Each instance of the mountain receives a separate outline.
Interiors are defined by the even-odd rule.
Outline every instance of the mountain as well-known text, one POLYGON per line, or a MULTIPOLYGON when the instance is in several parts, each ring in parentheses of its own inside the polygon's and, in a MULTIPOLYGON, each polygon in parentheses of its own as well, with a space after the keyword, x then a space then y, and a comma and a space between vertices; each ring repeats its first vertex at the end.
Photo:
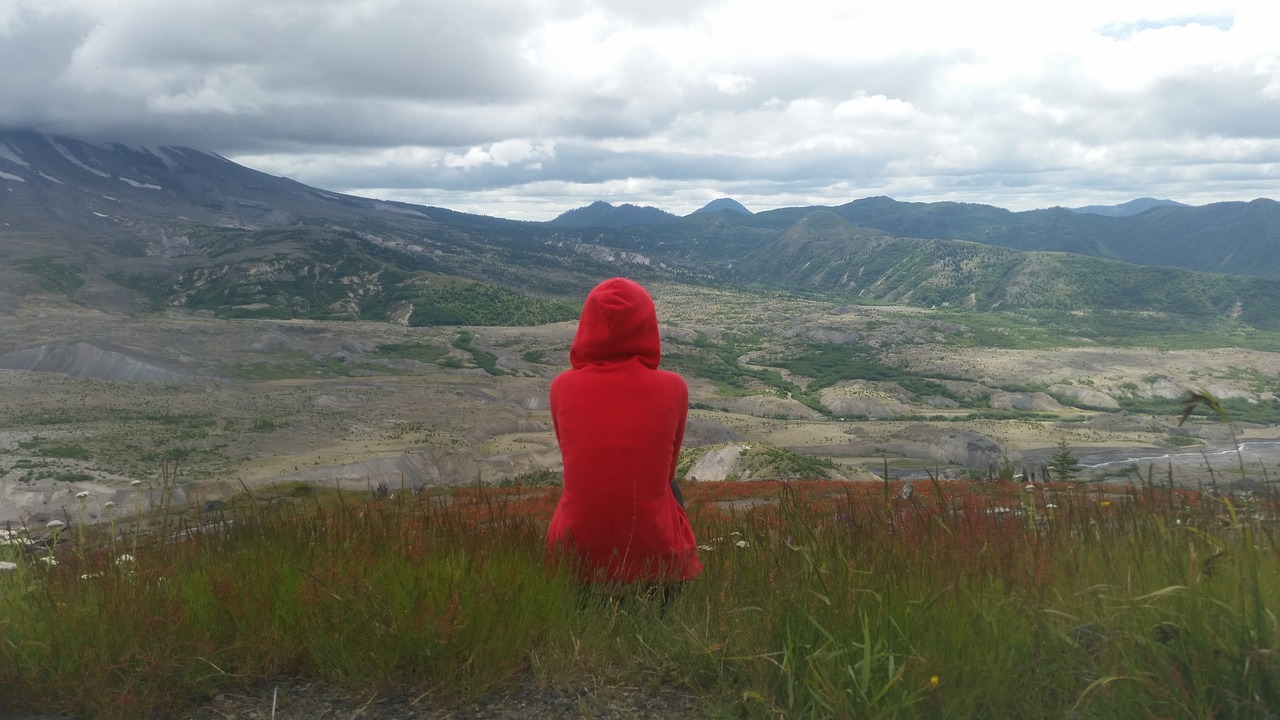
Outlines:
POLYGON ((734 265, 743 281, 823 291, 835 291, 899 303, 935 307, 966 307, 989 311, 1014 308, 1065 311, 1126 312, 1140 310, 1205 321, 1231 317, 1257 327, 1280 328, 1280 286, 1266 278, 1240 277, 1132 264, 1060 252, 1022 251, 978 242, 896 237, 885 232, 854 225, 833 211, 812 211, 777 236, 747 253, 734 265))
POLYGON ((751 211, 737 201, 731 198, 719 198, 708 203, 696 211, 692 214, 705 213, 711 213, 723 211, 745 215, 752 215, 751 211))
MULTIPOLYGON (((1094 214, 1082 214, 1063 208, 1015 212, 984 205, 948 202, 930 203, 909 203, 878 197, 854 201, 831 210, 851 222, 902 237, 958 239, 1025 250, 1068 252, 1138 264, 1175 267, 1204 272, 1270 277, 1280 274, 1280 254, 1274 250, 1280 242, 1280 203, 1270 199, 1212 204, 1198 207, 1182 206, 1157 207, 1137 215, 1113 218, 1094 214)), ((785 225, 795 221, 795 208, 756 214, 755 218, 774 216, 785 225)))
POLYGON ((1073 212, 1084 214, 1093 214, 1111 217, 1126 217, 1139 214, 1156 207, 1188 207, 1187 205, 1171 200, 1146 197, 1111 206, 1099 205, 1086 206, 1069 209, 1073 212))
POLYGON ((605 276, 626 275, 645 282, 663 280, 827 293, 927 306, 1161 313, 1200 320, 1234 318, 1257 327, 1280 328, 1280 298, 1272 277, 1279 268, 1280 204, 1270 200, 1191 207, 1165 205, 1127 218, 1078 213, 1062 208, 1016 213, 990 206, 953 203, 905 203, 878 196, 837 206, 784 208, 749 215, 728 207, 677 217, 653 208, 597 203, 547 223, 520 222, 334 193, 252 170, 200 149, 94 143, 21 131, 0 131, 0 316, 37 316, 44 307, 59 305, 136 315, 169 309, 243 318, 361 319, 409 324, 533 324, 575 318, 583 293, 605 276))
POLYGON ((209 152, 183 147, 142 147, 94 143, 24 131, 2 131, 0 143, 0 313, 11 314, 28 305, 68 303, 133 314, 161 308, 185 308, 230 317, 283 317, 394 320, 412 325, 451 322, 518 324, 576 317, 576 307, 562 298, 588 287, 613 265, 581 249, 574 235, 558 238, 552 246, 544 226, 459 213, 446 209, 387 202, 329 192, 246 168, 209 152))
POLYGON ((615 206, 603 201, 596 201, 590 205, 564 212, 548 223, 553 226, 567 227, 620 228, 649 225, 663 225, 677 219, 676 215, 648 206, 643 207, 630 204, 615 206))

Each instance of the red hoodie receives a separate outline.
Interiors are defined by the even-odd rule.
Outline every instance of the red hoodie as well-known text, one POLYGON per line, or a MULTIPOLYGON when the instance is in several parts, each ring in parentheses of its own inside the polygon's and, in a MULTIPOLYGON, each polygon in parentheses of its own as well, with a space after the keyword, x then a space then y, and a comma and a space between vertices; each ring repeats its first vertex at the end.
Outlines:
POLYGON ((564 465, 564 486, 547 537, 549 551, 576 553, 581 579, 602 582, 679 581, 693 578, 702 571, 690 522, 670 490, 684 433, 689 390, 680 375, 659 369, 660 344, 655 306, 645 289, 631 280, 616 278, 601 283, 587 296, 570 353, 571 369, 554 378, 550 391, 550 410, 564 465))

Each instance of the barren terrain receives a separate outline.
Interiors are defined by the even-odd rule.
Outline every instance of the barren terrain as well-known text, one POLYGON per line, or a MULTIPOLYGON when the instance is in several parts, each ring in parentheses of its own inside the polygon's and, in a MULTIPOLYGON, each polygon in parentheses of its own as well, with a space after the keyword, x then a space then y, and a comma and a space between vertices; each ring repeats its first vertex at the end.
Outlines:
MULTIPOLYGON (((567 365, 573 322, 532 327, 411 328, 387 323, 229 320, 175 313, 137 318, 62 306, 0 319, 0 446, 0 520, 104 519, 109 501, 118 515, 152 503, 214 500, 245 487, 300 481, 363 489, 510 481, 560 469, 545 397, 551 379, 567 365)), ((806 342, 881 348, 886 359, 923 376, 937 377, 954 397, 972 397, 1006 413, 979 417, 950 400, 909 394, 897 383, 850 379, 823 389, 822 403, 844 409, 825 416, 788 393, 751 378, 739 387, 686 371, 693 407, 685 446, 690 450, 727 443, 757 443, 828 460, 850 479, 875 477, 888 462, 894 472, 925 469, 982 474, 996 461, 1035 467, 1063 440, 1086 462, 1221 447, 1231 442, 1225 425, 1201 422, 1177 429, 1177 416, 1120 412, 1115 397, 1174 398, 1195 387, 1252 403, 1275 403, 1280 354, 1232 349, 1169 350, 1088 346, 1027 350, 968 347, 950 341, 968 329, 934 320, 927 309, 835 305, 831 302, 671 285, 652 288, 663 325, 665 352, 691 356, 741 337, 751 340, 740 367, 759 372, 806 342), (1061 404, 1053 398, 1079 398, 1089 411, 1061 404)), ((1280 440, 1274 426, 1241 424, 1242 439, 1280 440)), ((799 391, 810 380, 783 368, 773 371, 799 391)), ((1180 482, 1195 482, 1195 470, 1179 466, 1180 482)))

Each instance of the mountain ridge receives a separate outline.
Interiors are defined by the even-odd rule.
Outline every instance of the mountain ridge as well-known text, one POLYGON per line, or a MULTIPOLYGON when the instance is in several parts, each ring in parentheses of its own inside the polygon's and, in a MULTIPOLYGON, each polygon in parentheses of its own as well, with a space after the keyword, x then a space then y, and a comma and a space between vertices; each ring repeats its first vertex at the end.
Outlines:
POLYGON ((13 313, 30 302, 67 302, 132 314, 168 308, 252 318, 363 319, 411 324, 532 324, 574 317, 576 299, 602 277, 623 274, 642 280, 743 284, 920 304, 999 309, 1026 307, 1186 313, 1195 317, 1236 317, 1263 327, 1280 324, 1276 295, 1259 276, 1280 270, 1274 247, 1280 232, 1280 204, 1268 199, 1201 206, 1161 206, 1121 218, 1057 208, 1016 212, 981 204, 905 202, 874 196, 835 206, 783 208, 751 214, 725 208, 678 217, 651 207, 594 203, 596 215, 573 222, 524 222, 330 192, 241 166, 213 153, 176 147, 144 148, 20 132, 0 132, 0 312, 13 313), (1173 260, 1189 268, 1159 268, 1173 260))
POLYGON ((651 206, 639 206, 628 203, 616 206, 604 201, 595 201, 589 205, 564 212, 552 220, 546 221, 548 225, 566 227, 596 227, 621 228, 648 225, 662 225, 678 219, 678 216, 651 206))
POLYGON ((709 202, 691 214, 720 212, 725 211, 742 215, 752 215, 751 211, 735 199, 724 197, 709 202))
POLYGON ((1094 214, 1115 217, 1122 217, 1139 214, 1156 207, 1190 207, 1183 203, 1167 199, 1159 199, 1148 197, 1142 197, 1122 203, 1113 205, 1093 205, 1069 208, 1073 212, 1084 214, 1094 214))

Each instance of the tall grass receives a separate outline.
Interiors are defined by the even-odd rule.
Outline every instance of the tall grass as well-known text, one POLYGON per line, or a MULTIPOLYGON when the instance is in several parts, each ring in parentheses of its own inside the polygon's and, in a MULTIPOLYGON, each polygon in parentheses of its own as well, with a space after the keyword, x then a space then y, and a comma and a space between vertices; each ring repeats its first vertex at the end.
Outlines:
POLYGON ((544 560, 543 533, 557 494, 554 488, 459 488, 446 495, 379 498, 331 495, 244 497, 221 524, 193 514, 165 534, 149 533, 126 563, 100 537, 63 545, 53 566, 0 549, 19 568, 0 573, 0 707, 132 719, 170 712, 223 690, 282 676, 309 677, 357 691, 406 687, 432 691, 461 703, 520 678, 672 685, 698 694, 708 717, 854 717, 1270 717, 1280 706, 1280 661, 1276 614, 1280 601, 1280 554, 1275 543, 1276 499, 1261 495, 1221 498, 1165 487, 1116 488, 920 482, 912 499, 888 499, 877 483, 691 483, 684 491, 707 570, 667 607, 640 599, 595 602, 544 560))

